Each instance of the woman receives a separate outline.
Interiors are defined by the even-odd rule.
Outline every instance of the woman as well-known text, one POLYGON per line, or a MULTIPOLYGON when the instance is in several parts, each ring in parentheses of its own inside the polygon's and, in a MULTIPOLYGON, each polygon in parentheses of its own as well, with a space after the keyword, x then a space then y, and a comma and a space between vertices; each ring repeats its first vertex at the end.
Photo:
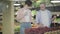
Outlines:
POLYGON ((20 34, 25 34, 24 30, 25 32, 25 29, 31 28, 31 18, 32 20, 31 15, 31 10, 29 10, 29 8, 32 4, 32 2, 30 1, 25 1, 25 3, 24 7, 19 10, 18 10, 16 19, 18 19, 16 20, 20 22, 20 34))

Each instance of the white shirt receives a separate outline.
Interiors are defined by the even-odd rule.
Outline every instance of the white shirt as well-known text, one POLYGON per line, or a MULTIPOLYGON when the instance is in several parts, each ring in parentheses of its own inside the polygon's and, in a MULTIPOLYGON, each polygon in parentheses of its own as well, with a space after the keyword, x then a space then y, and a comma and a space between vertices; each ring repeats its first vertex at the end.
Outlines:
POLYGON ((49 24, 49 17, 47 11, 41 11, 41 21, 43 25, 44 26, 48 26, 49 24))
POLYGON ((25 22, 30 22, 30 15, 31 11, 29 10, 25 10, 26 12, 25 11, 25 16, 24 19, 25 17, 25 22))
POLYGON ((22 22, 31 22, 31 17, 30 19, 31 15, 31 10, 22 8, 23 9, 18 10, 17 13, 17 18, 16 16, 17 21, 22 22))
POLYGON ((51 22, 51 18, 52 16, 49 10, 43 10, 45 11, 39 10, 37 13, 36 18, 36 22, 39 23, 43 24, 43 26, 48 27, 50 27, 51 22))

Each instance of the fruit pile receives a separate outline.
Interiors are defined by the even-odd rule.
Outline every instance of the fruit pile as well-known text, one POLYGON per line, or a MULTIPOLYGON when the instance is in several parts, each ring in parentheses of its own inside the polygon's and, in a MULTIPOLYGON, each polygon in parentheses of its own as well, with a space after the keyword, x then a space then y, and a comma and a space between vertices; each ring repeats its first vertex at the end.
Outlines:
MULTIPOLYGON (((40 28, 33 28, 27 29, 25 30, 25 34, 44 34, 46 32, 58 30, 57 28, 51 28, 43 27, 45 28, 38 27, 40 28)), ((59 29, 60 29, 60 28, 59 27, 59 29)))

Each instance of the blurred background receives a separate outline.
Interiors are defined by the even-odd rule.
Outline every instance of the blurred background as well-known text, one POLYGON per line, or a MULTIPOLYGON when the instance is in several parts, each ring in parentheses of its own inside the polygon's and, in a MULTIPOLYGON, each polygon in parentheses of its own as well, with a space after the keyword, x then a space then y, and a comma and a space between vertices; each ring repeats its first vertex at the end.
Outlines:
MULTIPOLYGON (((1 32, 1 34, 2 34, 3 31, 5 33, 5 30, 7 32, 8 30, 10 31, 9 29, 12 28, 14 26, 14 32, 15 34, 18 34, 20 30, 20 23, 16 20, 17 12, 20 9, 24 6, 25 3, 24 4, 25 0, 0 0, 0 32, 1 32), (7 27, 7 30, 6 30, 7 27), (10 17, 10 16, 12 16, 10 17), (13 21, 13 20, 15 20, 13 21), (13 24, 15 24, 13 25, 13 24), (9 27, 11 27, 9 28, 9 27), (13 23, 14 22, 14 23, 13 23), (4 29, 5 28, 5 29, 4 29)), ((55 27, 60 27, 60 0, 31 0, 32 1, 32 6, 31 6, 32 8, 29 9, 33 12, 31 12, 32 13, 32 18, 34 23, 36 18, 36 13, 37 13, 37 11, 39 10, 40 7, 39 7, 40 3, 45 2, 46 6, 47 9, 50 10, 52 14, 52 19, 55 16, 56 19, 53 21, 54 22, 53 24, 51 24, 51 27, 54 27, 54 23, 56 23, 56 26, 55 27)))

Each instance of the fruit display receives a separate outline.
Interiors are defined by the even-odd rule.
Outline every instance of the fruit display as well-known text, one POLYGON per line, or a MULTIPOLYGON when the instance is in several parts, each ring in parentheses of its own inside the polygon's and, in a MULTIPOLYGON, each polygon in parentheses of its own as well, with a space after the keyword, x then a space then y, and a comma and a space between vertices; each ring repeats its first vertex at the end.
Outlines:
POLYGON ((44 34, 46 32, 55 31, 59 29, 60 31, 60 28, 54 28, 56 27, 51 28, 45 27, 37 27, 39 28, 35 28, 25 29, 25 34, 44 34))

